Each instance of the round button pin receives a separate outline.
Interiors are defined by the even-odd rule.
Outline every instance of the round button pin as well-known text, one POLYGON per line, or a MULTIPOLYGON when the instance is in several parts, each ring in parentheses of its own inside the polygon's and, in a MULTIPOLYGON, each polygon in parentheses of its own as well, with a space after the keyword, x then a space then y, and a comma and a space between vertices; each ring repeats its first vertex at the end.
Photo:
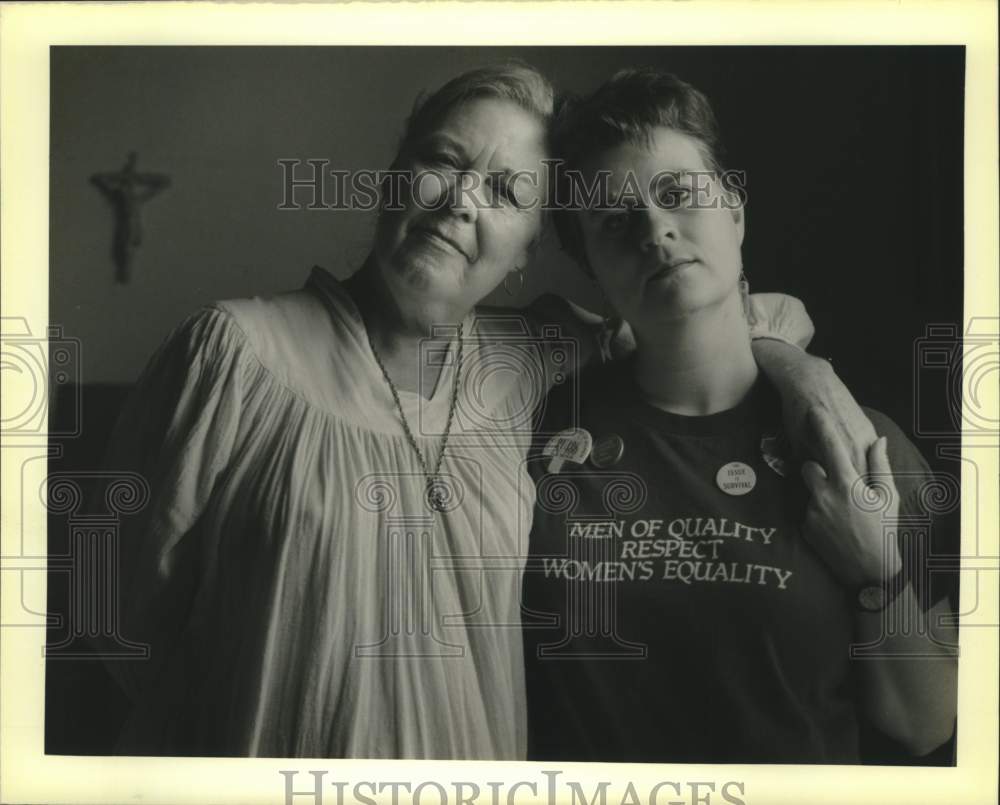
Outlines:
POLYGON ((752 491, 756 484, 756 474, 752 467, 742 462, 730 462, 721 467, 717 473, 716 480, 718 487, 727 494, 735 496, 744 495, 752 491))
POLYGON ((553 436, 546 445, 542 452, 543 456, 549 457, 548 472, 553 473, 560 472, 565 461, 581 464, 585 462, 590 454, 593 442, 591 434, 583 429, 567 429, 553 436))
POLYGON ((591 453, 590 460, 598 468, 608 468, 618 463, 621 459, 624 453, 624 441, 620 436, 613 434, 601 438, 596 442, 591 453))

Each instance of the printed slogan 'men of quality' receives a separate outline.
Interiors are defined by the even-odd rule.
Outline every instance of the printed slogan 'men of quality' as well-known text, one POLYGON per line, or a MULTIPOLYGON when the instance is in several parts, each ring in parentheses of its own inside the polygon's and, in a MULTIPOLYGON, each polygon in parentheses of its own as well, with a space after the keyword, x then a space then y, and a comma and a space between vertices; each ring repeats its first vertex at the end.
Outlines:
POLYGON ((566 524, 571 543, 582 540, 615 540, 617 557, 612 559, 552 558, 544 560, 545 576, 593 582, 663 580, 684 583, 731 583, 766 585, 785 590, 793 571, 767 564, 732 560, 726 556, 727 548, 735 542, 752 543, 766 550, 772 543, 777 528, 754 527, 724 518, 688 517, 665 521, 661 519, 639 519, 627 525, 625 520, 577 521, 566 524))

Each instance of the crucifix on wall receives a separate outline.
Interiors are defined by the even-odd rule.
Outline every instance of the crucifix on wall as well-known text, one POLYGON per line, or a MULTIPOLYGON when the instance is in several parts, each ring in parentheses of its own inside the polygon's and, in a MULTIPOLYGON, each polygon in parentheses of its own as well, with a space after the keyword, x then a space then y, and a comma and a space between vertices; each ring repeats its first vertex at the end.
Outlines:
POLYGON ((137 172, 135 168, 137 157, 135 152, 130 152, 124 168, 116 173, 99 173, 92 176, 91 181, 99 187, 114 206, 116 218, 113 253, 117 269, 116 280, 125 283, 129 281, 133 254, 142 241, 140 205, 170 185, 170 179, 166 174, 137 172))

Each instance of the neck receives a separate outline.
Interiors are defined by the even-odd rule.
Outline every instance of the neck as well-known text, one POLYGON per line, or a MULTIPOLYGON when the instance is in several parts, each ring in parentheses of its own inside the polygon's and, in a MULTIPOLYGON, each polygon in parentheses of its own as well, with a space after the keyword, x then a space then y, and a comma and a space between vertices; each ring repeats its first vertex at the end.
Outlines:
POLYGON ((695 311, 680 319, 654 322, 634 327, 638 347, 635 369, 636 381, 653 405, 673 413, 692 416, 704 416, 733 408, 743 400, 757 378, 758 371, 751 349, 747 323, 743 315, 741 299, 738 292, 716 306, 695 311))
POLYGON ((435 325, 460 324, 466 315, 443 304, 427 304, 401 305, 386 285, 371 254, 362 267, 343 283, 361 314, 370 340, 379 358, 397 387, 409 391, 416 391, 427 397, 432 396, 441 366, 428 365, 421 367, 420 348, 422 340, 433 336, 435 325))

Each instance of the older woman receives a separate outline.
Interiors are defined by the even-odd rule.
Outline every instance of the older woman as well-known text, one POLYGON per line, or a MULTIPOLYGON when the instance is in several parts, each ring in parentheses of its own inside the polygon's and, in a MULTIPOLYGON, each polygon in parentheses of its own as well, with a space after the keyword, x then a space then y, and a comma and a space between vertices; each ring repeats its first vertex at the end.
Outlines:
MULTIPOLYGON (((146 754, 516 759, 526 754, 524 679, 518 598, 523 558, 517 538, 529 528, 535 491, 524 467, 534 407, 551 383, 573 369, 571 342, 526 336, 510 320, 478 316, 475 305, 510 273, 524 269, 541 234, 544 182, 530 182, 530 172, 542 177, 553 92, 541 76, 523 65, 466 72, 443 87, 418 108, 408 123, 394 167, 410 178, 381 212, 369 256, 344 284, 316 268, 303 289, 273 296, 217 302, 187 317, 157 351, 121 416, 107 461, 115 469, 140 471, 150 481, 151 504, 123 536, 122 635, 151 646, 150 661, 111 664, 135 704, 117 751, 146 754)), ((760 350, 797 401, 821 399, 841 387, 805 359, 794 369, 794 349, 772 341, 760 350)), ((585 331, 558 305, 582 361, 592 351, 585 331)))
MULTIPOLYGON (((859 763, 859 725, 866 720, 919 756, 934 749, 951 735, 956 705, 954 641, 946 598, 931 602, 922 575, 908 572, 919 548, 894 537, 897 519, 920 513, 920 491, 929 469, 893 422, 869 410, 880 436, 868 451, 863 479, 837 441, 823 467, 809 460, 800 473, 780 445, 783 430, 773 386, 761 377, 752 353, 742 279, 743 206, 720 182, 719 138, 711 108, 702 93, 669 74, 639 69, 620 73, 567 113, 557 128, 555 148, 567 178, 607 178, 607 197, 560 219, 563 242, 633 329, 638 347, 634 358, 583 373, 580 403, 572 406, 574 427, 589 432, 594 445, 588 461, 551 463, 542 443, 532 461, 539 497, 524 593, 533 628, 526 629, 531 758, 601 761, 859 763)), ((560 406, 551 401, 545 430, 560 430, 560 406)))

